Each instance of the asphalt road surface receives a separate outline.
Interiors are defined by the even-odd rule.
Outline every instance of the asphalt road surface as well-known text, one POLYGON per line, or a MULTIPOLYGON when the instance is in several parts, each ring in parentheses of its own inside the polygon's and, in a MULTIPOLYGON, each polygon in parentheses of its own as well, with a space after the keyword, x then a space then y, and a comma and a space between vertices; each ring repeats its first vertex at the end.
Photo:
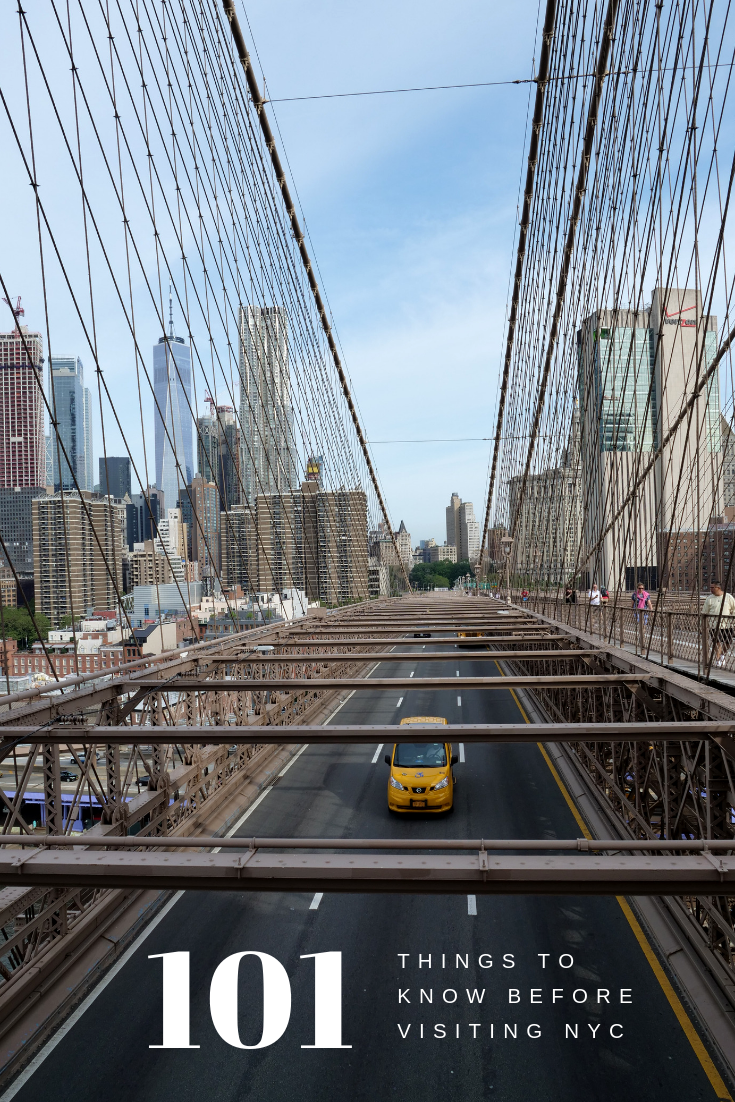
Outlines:
MULTIPOLYGON (((128 961, 14 1094, 18 1102, 115 1100, 197 1102, 342 1102, 346 1099, 461 1100, 564 1102, 715 1099, 715 1091, 667 1000, 617 900, 608 898, 370 895, 216 894, 185 892, 128 961), (209 988, 213 972, 225 957, 250 949, 269 954, 281 961, 291 979, 291 1021, 281 1039, 261 1050, 239 1049, 219 1037, 210 1017, 209 988), (185 950, 191 957, 191 1050, 151 1049, 162 1041, 161 961, 147 956, 185 950), (342 1041, 344 1050, 302 1048, 314 1043, 314 963, 303 954, 342 952, 342 1041)), ((469 745, 456 769, 455 810, 447 817, 390 817, 386 803, 387 767, 377 747, 307 747, 240 828, 242 835, 426 838, 439 837, 577 837, 580 831, 538 747, 469 745)), ((409 715, 439 715, 451 721, 522 721, 511 692, 358 691, 344 704, 337 717, 341 723, 396 722, 409 715)), ((257 1045, 261 1034, 263 986, 260 962, 248 956, 240 964, 239 1033, 242 1044, 257 1045)), ((405 662, 379 666, 374 677, 498 672, 486 663, 457 663, 453 646, 444 662, 421 663, 419 645, 405 662)))

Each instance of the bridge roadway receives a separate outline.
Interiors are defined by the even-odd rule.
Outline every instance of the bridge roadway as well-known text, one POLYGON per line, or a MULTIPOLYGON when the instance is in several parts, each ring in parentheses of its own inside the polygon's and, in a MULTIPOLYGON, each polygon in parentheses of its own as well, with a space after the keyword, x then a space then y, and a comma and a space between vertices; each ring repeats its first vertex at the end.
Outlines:
MULTIPOLYGON (((143 1102, 278 1102, 396 1098, 408 1101, 496 1099, 511 1102, 707 1100, 730 1095, 715 1089, 650 966, 620 904, 614 898, 464 897, 354 895, 300 895, 185 892, 56 1046, 38 1061, 13 1097, 19 1102, 98 1102, 99 1098, 143 1102), (291 979, 293 1000, 290 1027, 272 1047, 250 1052, 231 1047, 215 1033, 209 1013, 209 982, 224 957, 245 950, 265 951, 282 961, 291 979), (191 1042, 202 1047, 185 1052, 149 1049, 161 1041, 161 963, 147 955, 180 950, 191 952, 191 1042), (313 963, 300 955, 333 950, 343 953, 343 1042, 353 1047, 340 1051, 301 1049, 314 1041, 313 963), (482 1005, 468 1005, 466 991, 485 988, 482 1005), (610 1005, 596 1003, 597 988, 610 990, 610 1005), (558 965, 560 954, 572 954, 575 964, 566 970, 558 965), (578 1025, 579 1039, 565 1039, 565 1024, 578 1025), (572 1002, 574 990, 589 992, 585 1005, 572 1002), (509 1004, 509 988, 521 990, 521 1004, 509 1004), (551 1007, 551 988, 562 988, 564 998, 551 1007), (433 1004, 419 1003, 421 989, 433 991, 433 1004), (619 1005, 621 987, 631 991, 631 1004, 619 1005), (469 968, 456 967, 456 954, 469 955, 469 968), (540 989, 541 1004, 530 1005, 530 989, 540 989), (458 991, 456 1004, 443 1002, 443 992, 458 991), (512 953, 515 968, 502 969, 503 955, 512 953), (478 959, 492 953, 492 968, 480 968, 478 959), (446 1039, 434 1038, 436 1023, 444 1023, 446 1039), (541 1027, 538 1039, 526 1035, 530 1024, 541 1027), (418 968, 419 955, 431 958, 432 967, 418 968), (504 1037, 505 1024, 517 1029, 518 1038, 504 1037), (622 1025, 622 1039, 609 1036, 614 1024, 622 1025), (481 1023, 475 1041, 468 1023, 481 1023), (399 1005, 399 987, 411 1001, 399 1005), (403 970, 398 954, 410 954, 403 970), (539 954, 550 954, 544 971, 539 954)), ((308 747, 240 827, 241 834, 284 836, 424 837, 578 837, 580 830, 539 748, 527 745, 470 745, 457 767, 456 809, 448 818, 391 818, 386 805, 387 766, 376 747, 308 747)), ((356 692, 338 711, 339 723, 395 722, 412 714, 440 715, 457 722, 521 722, 520 710, 510 691, 456 693, 446 690, 356 692)), ((241 964, 240 1032, 243 1043, 254 1044, 260 1039, 261 985, 258 962, 248 957, 241 964)), ((384 664, 372 676, 451 675, 457 668, 449 646, 447 662, 420 663, 420 646, 414 646, 415 659, 384 664)), ((468 671, 485 674, 487 662, 468 671)))

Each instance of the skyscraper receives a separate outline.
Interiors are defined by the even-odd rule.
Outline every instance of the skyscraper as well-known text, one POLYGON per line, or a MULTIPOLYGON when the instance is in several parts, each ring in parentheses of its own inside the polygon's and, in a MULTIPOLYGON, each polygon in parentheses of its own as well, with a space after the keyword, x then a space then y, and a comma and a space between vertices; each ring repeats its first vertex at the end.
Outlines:
POLYGON ((464 501, 459 507, 457 524, 459 540, 457 547, 458 561, 468 561, 473 564, 479 558, 481 537, 479 522, 475 519, 473 503, 464 501))
MULTIPOLYGON (((33 595, 33 579, 34 575, 32 509, 33 500, 46 494, 45 486, 32 487, 0 488, 0 529, 8 556, 23 590, 29 598, 33 595)), ((0 566, 6 566, 4 555, 0 554, 0 566)))
POLYGON ((448 545, 454 545, 459 553, 460 545, 460 536, 458 524, 459 520, 459 510, 461 503, 461 499, 455 491, 451 497, 450 503, 446 510, 446 541, 448 545))
POLYGON ((56 625, 64 617, 72 615, 76 619, 96 609, 114 609, 117 604, 117 592, 122 592, 122 539, 124 507, 114 504, 107 498, 87 499, 85 508, 79 495, 73 491, 35 498, 32 504, 33 528, 33 545, 36 607, 56 625))
POLYGON ((108 457, 100 457, 98 462, 100 491, 104 494, 109 494, 113 497, 123 499, 126 494, 131 497, 131 462, 129 457, 108 457))
POLYGON ((282 493, 296 489, 298 464, 293 428, 294 420, 291 399, 288 355, 287 314, 283 307, 266 307, 248 306, 239 310, 240 348, 240 421, 242 436, 242 480, 246 502, 253 503, 257 494, 282 493))
POLYGON ((222 405, 216 407, 212 404, 210 413, 198 418, 198 436, 197 440, 198 472, 205 481, 213 481, 218 485, 220 510, 228 509, 240 503, 240 464, 241 458, 240 435, 234 410, 230 406, 222 405))
MULTIPOLYGON (((522 502, 519 498, 523 475, 512 476, 508 483, 508 507, 515 526, 513 553, 514 568, 528 578, 562 586, 579 568, 577 557, 582 528, 581 517, 581 486, 579 469, 575 467, 555 467, 528 476, 522 502)), ((488 561, 504 570, 502 540, 508 533, 504 527, 496 527, 488 533, 488 561)))
POLYGON ((199 579, 213 579, 220 574, 220 519, 219 494, 216 483, 205 480, 200 475, 191 480, 190 485, 182 490, 180 495, 181 507, 181 519, 187 527, 188 541, 187 555, 190 561, 199 563, 199 579))
POLYGON ((131 503, 126 505, 126 530, 128 547, 131 552, 135 544, 152 540, 156 534, 159 523, 165 512, 165 495, 155 487, 149 486, 145 494, 141 492, 132 496, 131 503))
POLYGON ((42 333, 30 333, 26 325, 7 333, 0 333, 0 488, 31 487, 43 486, 45 482, 44 422, 42 388, 43 340, 42 333))
POLYGON ((197 473, 208 482, 215 481, 219 465, 219 437, 215 410, 201 416, 197 420, 197 473))
POLYGON ((330 605, 339 605, 351 600, 364 600, 368 593, 368 566, 367 499, 363 490, 323 491, 315 481, 304 481, 295 493, 256 496, 255 509, 241 505, 232 513, 233 534, 222 534, 227 582, 248 587, 253 591, 278 592, 291 588, 303 589, 309 597, 330 605))
POLYGON ((163 491, 167 507, 174 508, 182 492, 194 476, 191 404, 192 381, 191 376, 191 350, 182 337, 174 336, 173 309, 170 300, 170 333, 160 338, 153 351, 155 409, 154 414, 155 436, 156 485, 163 491))
POLYGON ((93 452, 92 394, 89 389, 85 387, 83 395, 83 418, 84 440, 84 471, 85 477, 84 484, 80 484, 82 489, 93 491, 94 487, 93 452))
POLYGON ((722 493, 720 483, 721 435, 719 381, 716 372, 694 405, 691 424, 684 420, 632 500, 626 501, 631 483, 667 434, 697 380, 712 362, 717 351, 717 318, 702 315, 701 294, 690 289, 655 288, 650 309, 634 313, 628 310, 600 311, 586 318, 578 334, 580 441, 586 568, 591 579, 611 589, 633 588, 639 579, 651 590, 661 582, 659 557, 663 533, 699 527, 721 511, 722 493), (615 527, 620 538, 601 534, 622 508, 615 527), (685 491, 676 492, 681 468, 689 471, 685 491))
POLYGON ((53 434, 50 432, 44 436, 45 452, 45 485, 49 486, 53 486, 53 434))
POLYGON ((83 367, 81 359, 76 356, 54 356, 50 359, 49 372, 49 396, 52 413, 55 413, 58 437, 64 449, 58 447, 56 435, 52 432, 53 478, 55 490, 75 490, 78 486, 81 490, 92 489, 87 484, 87 440, 91 444, 91 429, 88 416, 89 403, 85 398, 83 367))

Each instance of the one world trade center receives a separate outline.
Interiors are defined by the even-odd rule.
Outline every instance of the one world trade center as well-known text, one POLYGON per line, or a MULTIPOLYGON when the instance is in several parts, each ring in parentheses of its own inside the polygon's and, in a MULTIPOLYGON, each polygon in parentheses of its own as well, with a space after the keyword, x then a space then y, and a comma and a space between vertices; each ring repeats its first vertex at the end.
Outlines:
POLYGON ((170 307, 170 334, 160 338, 153 351, 155 410, 155 442, 156 486, 163 491, 166 509, 176 507, 182 490, 191 482, 194 473, 193 456, 191 402, 192 385, 191 372, 191 349, 184 339, 174 335, 172 304, 170 307))

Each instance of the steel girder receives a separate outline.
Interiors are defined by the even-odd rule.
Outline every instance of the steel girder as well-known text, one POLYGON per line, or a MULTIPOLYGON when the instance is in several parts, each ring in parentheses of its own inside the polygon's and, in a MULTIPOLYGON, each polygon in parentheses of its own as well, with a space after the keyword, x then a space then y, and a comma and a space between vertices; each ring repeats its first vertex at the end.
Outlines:
MULTIPOLYGON (((542 727, 525 724, 448 724, 442 726, 441 733, 451 742, 481 743, 552 742, 577 743, 582 739, 587 743, 635 742, 648 744, 655 741, 708 740, 724 744, 735 755, 735 722, 680 721, 636 722, 612 722, 548 723, 542 727)), ((318 726, 294 724, 286 727, 227 725, 223 731, 215 725, 201 726, 187 725, 165 726, 154 736, 164 744, 186 747, 185 763, 191 764, 194 747, 221 745, 224 738, 231 750, 238 746, 285 745, 304 742, 331 745, 372 745, 378 742, 424 742, 427 736, 420 729, 392 724, 318 726)), ((73 745, 77 750, 108 745, 117 750, 123 745, 149 745, 153 734, 148 726, 110 728, 103 726, 91 726, 80 730, 73 745)), ((51 727, 44 730, 44 740, 55 745, 70 745, 69 728, 51 727)), ((0 752, 13 744, 20 747, 28 737, 27 728, 3 728, 3 734, 9 742, 0 745, 0 752)))
POLYGON ((278 853, 254 849, 238 854, 228 851, 217 853, 94 852, 58 852, 43 848, 29 852, 0 851, 0 877, 3 881, 31 886, 137 887, 183 889, 310 892, 314 891, 485 894, 574 894, 679 895, 687 893, 714 894, 735 883, 735 857, 717 854, 661 855, 504 855, 481 849, 473 854, 422 854, 418 855, 278 853))

